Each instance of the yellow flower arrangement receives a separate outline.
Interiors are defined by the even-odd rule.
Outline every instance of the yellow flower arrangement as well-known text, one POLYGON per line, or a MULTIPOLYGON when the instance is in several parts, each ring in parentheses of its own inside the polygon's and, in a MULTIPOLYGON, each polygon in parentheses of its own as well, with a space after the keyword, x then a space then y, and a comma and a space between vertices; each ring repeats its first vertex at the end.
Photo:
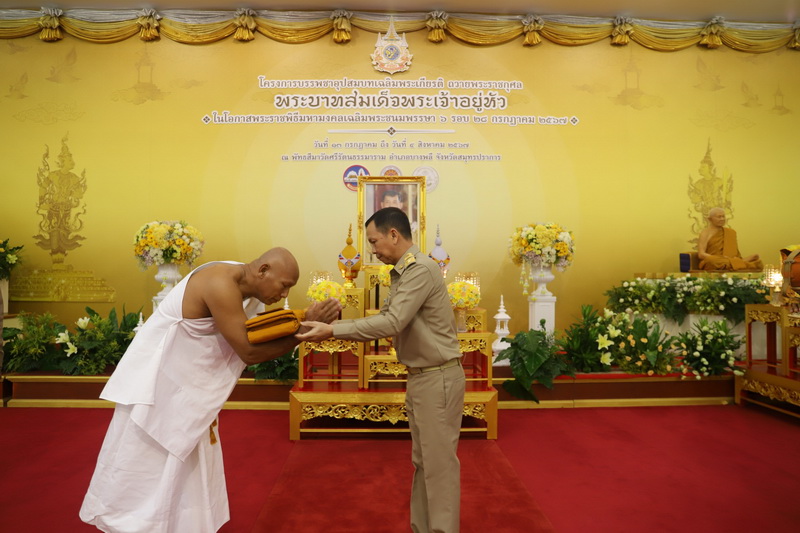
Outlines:
POLYGON ((572 232, 557 224, 551 223, 538 223, 516 228, 509 240, 509 254, 515 265, 522 265, 527 262, 530 266, 541 267, 555 266, 557 270, 563 271, 573 262, 574 245, 572 232))
POLYGON ((394 266, 395 265, 387 264, 381 266, 378 272, 378 280, 381 286, 387 287, 391 286, 391 277, 390 273, 394 266))
POLYGON ((137 232, 134 238, 134 251, 141 268, 170 263, 179 265, 184 264, 191 266, 202 253, 204 242, 202 235, 198 230, 182 221, 153 221, 142 226, 137 232))
POLYGON ((327 280, 321 280, 310 285, 306 295, 309 300, 319 302, 327 300, 329 298, 335 298, 344 306, 346 299, 345 291, 342 285, 336 282, 327 280))
POLYGON ((480 289, 471 283, 460 281, 456 282, 452 282, 447 285, 447 289, 451 304, 454 309, 471 309, 477 306, 480 301, 480 289))

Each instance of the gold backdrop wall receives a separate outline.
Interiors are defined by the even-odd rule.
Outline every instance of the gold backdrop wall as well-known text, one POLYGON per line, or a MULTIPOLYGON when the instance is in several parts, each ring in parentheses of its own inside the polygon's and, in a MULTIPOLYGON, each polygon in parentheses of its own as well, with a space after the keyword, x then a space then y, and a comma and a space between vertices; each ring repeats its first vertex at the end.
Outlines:
MULTIPOLYGON (((66 263, 105 279, 116 292, 115 303, 11 302, 11 312, 52 310, 65 322, 82 315, 85 304, 104 312, 113 306, 150 311, 150 299, 158 290, 153 268, 140 272, 132 253, 132 236, 141 225, 152 220, 184 219, 202 231, 207 242, 201 262, 222 259, 250 260, 266 248, 280 244, 293 250, 301 265, 301 281, 289 296, 292 306, 303 306, 309 271, 336 270, 336 258, 357 215, 357 194, 344 186, 342 176, 349 165, 364 165, 374 176, 391 164, 408 176, 421 165, 435 168, 439 186, 428 194, 427 249, 432 248, 437 224, 455 271, 479 271, 482 282, 482 305, 493 315, 503 294, 514 332, 527 327, 527 305, 518 281, 520 273, 507 256, 507 241, 514 227, 537 221, 560 223, 573 231, 576 242, 575 263, 549 286, 558 298, 556 328, 567 328, 583 303, 603 307, 605 290, 638 272, 677 272, 678 254, 691 248, 689 181, 700 178, 699 168, 709 146, 718 175, 733 178, 731 225, 738 231, 742 253, 759 253, 766 263, 778 263, 778 249, 799 242, 796 208, 800 190, 797 131, 800 108, 800 54, 787 48, 764 54, 692 47, 676 52, 654 52, 635 44, 616 48, 605 42, 575 48, 545 42, 531 48, 513 44, 476 47, 451 38, 433 45, 423 31, 406 34, 413 61, 410 70, 391 79, 496 80, 520 82, 522 88, 498 93, 507 99, 507 109, 486 111, 433 110, 449 120, 438 124, 393 124, 397 129, 444 130, 439 133, 337 133, 333 130, 387 129, 390 123, 204 124, 203 117, 215 111, 236 114, 285 114, 273 104, 276 94, 338 94, 334 89, 260 89, 257 77, 274 80, 335 79, 380 80, 390 76, 375 71, 370 60, 376 35, 356 30, 346 45, 323 38, 306 44, 283 44, 261 36, 247 44, 230 39, 198 47, 165 40, 147 43, 135 38, 104 46, 67 37, 54 44, 32 37, 0 41, 0 128, 0 237, 25 245, 22 268, 50 268, 50 256, 33 242, 40 218, 36 213, 37 173, 48 145, 52 170, 65 136, 78 174, 85 172, 87 185, 82 245, 68 254, 66 263), (491 116, 576 117, 577 124, 492 125, 491 116), (388 142, 388 148, 318 148, 324 142, 388 142), (489 155, 488 161, 422 160, 423 154, 489 155), (293 160, 292 155, 338 152, 354 156, 352 160, 293 160), (453 114, 488 117, 489 123, 452 123, 453 114), (357 157, 395 153, 411 160, 365 161, 357 157), (469 148, 417 148, 419 142, 459 143, 469 148)), ((435 94, 437 89, 392 89, 395 94, 435 94)), ((299 114, 348 112, 354 110, 298 109, 299 114)), ((395 110, 401 114, 429 114, 431 110, 395 110)), ((475 94, 477 90, 446 89, 455 94, 475 94)))

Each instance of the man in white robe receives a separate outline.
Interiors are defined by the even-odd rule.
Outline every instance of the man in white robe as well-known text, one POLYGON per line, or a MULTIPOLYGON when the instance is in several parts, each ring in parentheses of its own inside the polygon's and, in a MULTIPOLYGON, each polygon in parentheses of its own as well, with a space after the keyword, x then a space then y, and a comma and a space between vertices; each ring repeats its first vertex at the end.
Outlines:
MULTIPOLYGON (((248 342, 244 322, 266 305, 283 300, 300 275, 297 262, 288 250, 276 247, 250 263, 218 262, 202 265, 182 280, 168 295, 138 333, 99 397, 117 403, 91 482, 80 511, 81 519, 108 533, 216 532, 230 517, 216 417, 246 366, 282 356, 300 342, 291 336, 254 346, 248 342)), ((310 306, 307 312, 328 323, 337 318, 341 306, 334 299, 310 306)))

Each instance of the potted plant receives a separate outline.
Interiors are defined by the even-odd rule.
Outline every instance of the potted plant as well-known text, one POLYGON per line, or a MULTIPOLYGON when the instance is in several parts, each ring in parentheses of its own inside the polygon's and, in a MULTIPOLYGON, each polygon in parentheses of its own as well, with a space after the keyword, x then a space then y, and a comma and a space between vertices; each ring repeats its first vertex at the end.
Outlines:
POLYGON ((565 330, 563 337, 556 342, 572 364, 575 371, 584 373, 607 372, 611 369, 610 360, 602 358, 601 348, 603 340, 608 338, 608 326, 610 321, 600 316, 597 310, 590 305, 583 305, 581 309, 581 320, 573 324, 565 330))
POLYGON ((713 322, 709 322, 706 318, 702 318, 692 330, 680 334, 675 338, 673 346, 682 358, 682 379, 693 374, 697 380, 705 377, 725 374, 731 372, 742 374, 740 370, 735 369, 736 358, 735 352, 743 343, 739 336, 732 334, 726 321, 722 320, 713 322))
POLYGON ((21 328, 3 328, 3 336, 5 359, 3 363, 3 372, 23 373, 40 370, 45 371, 60 371, 59 363, 64 357, 63 352, 56 343, 56 338, 68 329, 64 325, 56 321, 54 316, 48 313, 37 314, 20 313, 21 328))
POLYGON ((134 336, 139 313, 125 313, 124 308, 122 318, 118 320, 116 310, 112 309, 107 317, 103 318, 93 309, 86 307, 87 316, 77 320, 75 333, 71 333, 49 313, 38 315, 21 313, 21 328, 6 328, 3 334, 9 356, 3 367, 6 372, 22 373, 36 371, 60 372, 65 375, 97 375, 105 372, 118 363, 134 336))
POLYGON ((519 332, 513 337, 503 338, 511 345, 498 355, 497 361, 508 360, 514 379, 505 381, 502 386, 511 395, 521 399, 530 400, 539 403, 538 399, 532 391, 532 386, 536 381, 549 389, 553 388, 554 379, 563 374, 574 376, 574 372, 570 363, 565 356, 564 352, 560 351, 552 335, 545 330, 545 321, 541 320, 540 329, 519 332))
POLYGON ((293 381, 298 378, 299 361, 298 354, 298 348, 296 347, 291 351, 277 358, 247 367, 247 371, 252 372, 255 380, 273 380, 285 383, 293 381))

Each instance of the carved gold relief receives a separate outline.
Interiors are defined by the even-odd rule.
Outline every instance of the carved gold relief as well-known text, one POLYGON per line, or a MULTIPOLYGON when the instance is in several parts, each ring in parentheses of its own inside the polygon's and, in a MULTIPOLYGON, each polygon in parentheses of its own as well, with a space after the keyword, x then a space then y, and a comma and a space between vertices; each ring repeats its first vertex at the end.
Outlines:
POLYGON ((311 351, 333 353, 350 351, 357 352, 358 342, 354 341, 339 339, 330 339, 320 342, 307 342, 307 349, 311 351))
POLYGON ((467 331, 472 332, 483 331, 483 324, 479 316, 467 314, 466 321, 467 331))
POLYGON ((381 361, 371 361, 369 367, 369 378, 372 379, 378 374, 387 375, 392 375, 396 377, 407 374, 407 370, 406 366, 399 362, 381 361))
POLYGON ((395 425, 398 421, 408 421, 404 405, 400 404, 379 405, 375 404, 367 405, 333 404, 307 404, 302 406, 302 419, 307 420, 319 417, 325 416, 338 419, 345 419, 366 420, 374 422, 378 422, 387 421, 395 425))
POLYGON ((780 312, 776 312, 759 310, 751 310, 747 312, 746 319, 748 323, 754 321, 765 323, 779 322, 781 318, 780 312))
POLYGON ((53 267, 47 269, 35 268, 22 268, 17 274, 9 291, 9 300, 18 301, 95 302, 114 302, 116 294, 114 289, 108 286, 104 279, 95 277, 92 270, 75 270, 73 266, 65 263, 66 254, 81 246, 86 237, 79 234, 84 226, 83 216, 87 213, 84 198, 87 187, 85 169, 79 175, 73 172, 75 163, 65 135, 57 161, 57 168, 51 171, 49 160, 50 153, 47 145, 37 175, 38 197, 35 210, 40 217, 38 232, 34 237, 37 246, 49 252, 53 267))
POLYGON ((484 420, 486 417, 486 408, 485 404, 479 403, 472 404, 464 404, 463 415, 478 419, 484 420))
POLYGON ((37 176, 38 192, 37 212, 40 216, 39 229, 40 233, 34 236, 37 246, 49 252, 54 266, 62 266, 68 252, 80 246, 85 237, 77 233, 83 228, 84 223, 82 219, 86 212, 86 205, 83 197, 87 189, 85 170, 79 176, 73 172, 75 164, 67 143, 67 137, 63 137, 60 154, 57 159, 58 169, 51 171, 48 160, 50 147, 46 147, 37 176))
POLYGON ((695 246, 698 241, 698 235, 707 225, 708 212, 711 208, 718 207, 725 209, 730 221, 733 217, 732 200, 733 178, 727 171, 721 177, 711 156, 712 146, 709 138, 706 154, 700 163, 699 176, 695 181, 689 175, 688 196, 690 201, 689 216, 691 223, 691 233, 693 237, 689 242, 695 246))
MULTIPOLYGON (((301 409, 303 421, 321 417, 329 417, 337 419, 344 419, 365 420, 373 422, 382 422, 387 421, 393 424, 402 421, 408 421, 405 404, 390 404, 386 405, 376 404, 361 405, 345 404, 304 404, 301 409)), ((485 419, 486 408, 485 404, 477 403, 464 404, 463 415, 478 419, 485 419)))
POLYGON ((800 347, 800 334, 793 334, 789 336, 789 346, 792 347, 800 347))
POLYGON ((764 396, 773 400, 786 402, 800 406, 800 391, 788 389, 772 384, 754 380, 746 379, 742 379, 742 389, 764 396))
POLYGON ((358 295, 346 295, 345 303, 343 307, 347 308, 349 307, 354 308, 358 308, 360 305, 360 299, 358 295))
POLYGON ((487 339, 474 339, 476 338, 469 339, 459 338, 459 347, 461 353, 467 353, 477 351, 483 352, 487 347, 487 339))
POLYGON ((368 282, 367 286, 368 290, 372 290, 379 282, 379 275, 376 273, 370 273, 368 277, 368 282))

